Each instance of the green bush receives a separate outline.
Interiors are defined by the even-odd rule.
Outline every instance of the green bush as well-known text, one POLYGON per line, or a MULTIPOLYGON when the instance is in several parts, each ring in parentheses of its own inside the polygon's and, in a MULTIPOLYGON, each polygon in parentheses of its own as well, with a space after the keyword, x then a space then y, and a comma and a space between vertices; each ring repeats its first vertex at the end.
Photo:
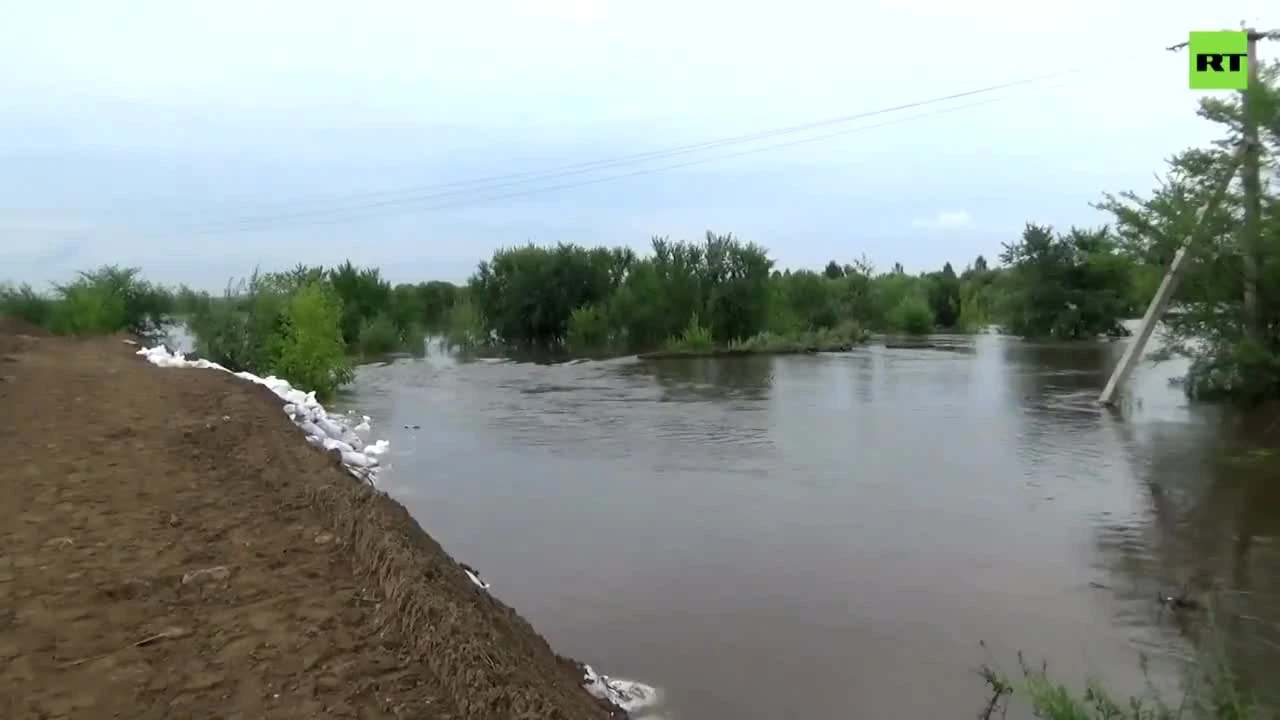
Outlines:
POLYGON ((321 282, 314 282, 300 288, 289 297, 284 314, 284 330, 279 347, 278 358, 273 368, 274 373, 301 388, 315 391, 318 397, 330 397, 337 388, 353 380, 353 374, 347 359, 342 333, 342 306, 340 300, 330 286, 321 282))
POLYGON ((302 390, 314 390, 318 397, 326 398, 353 377, 342 336, 342 304, 330 284, 317 273, 255 274, 247 280, 228 287, 224 297, 197 305, 187 324, 196 339, 196 350, 200 356, 234 370, 281 377, 302 390))
POLYGON ((588 304, 576 308, 570 315, 567 333, 567 346, 573 352, 588 352, 601 350, 608 347, 610 339, 610 328, 608 315, 599 305, 588 304))
POLYGON ((368 357, 384 356, 396 350, 403 345, 400 333, 392 319, 386 315, 379 315, 373 318, 364 320, 360 328, 358 338, 358 344, 361 354, 368 357))
POLYGON ((227 287, 223 297, 195 307, 188 320, 188 327, 196 338, 196 352, 204 358, 238 371, 246 371, 261 375, 271 372, 277 361, 285 327, 285 312, 291 287, 277 278, 255 272, 249 279, 227 287))
POLYGON ((250 342, 249 315, 228 300, 215 301, 191 314, 187 321, 187 327, 195 339, 195 351, 202 358, 238 370, 257 372, 264 367, 255 359, 255 349, 250 342))
POLYGON ((28 285, 0 288, 0 314, 17 317, 42 326, 57 334, 70 335, 109 334, 125 330, 151 341, 163 336, 167 315, 173 310, 173 296, 163 288, 141 279, 137 268, 120 268, 116 266, 104 266, 96 270, 81 272, 72 283, 56 286, 51 295, 40 294, 28 285))
POLYGON ((450 346, 464 350, 472 350, 485 344, 487 338, 484 328, 484 321, 477 308, 469 299, 465 299, 452 306, 448 312, 446 335, 446 340, 450 346))
POLYGON ((958 319, 959 330, 970 334, 980 332, 990 324, 991 320, 985 288, 977 285, 964 285, 961 291, 960 309, 958 319))
POLYGON ((49 328, 58 335, 86 335, 107 334, 124 329, 129 325, 125 298, 104 284, 81 280, 58 289, 62 297, 54 306, 49 328))
POLYGON ((49 328, 55 304, 55 300, 47 295, 38 293, 28 283, 18 286, 0 285, 0 316, 20 319, 37 326, 49 328))
MULTIPOLYGON (((1006 717, 1012 699, 1016 699, 1030 708, 1035 717, 1047 720, 1262 720, 1276 715, 1266 711, 1242 685, 1221 647, 1205 649, 1184 665, 1178 694, 1171 698, 1163 697, 1150 681, 1148 662, 1144 655, 1141 660, 1143 674, 1148 675, 1146 692, 1128 697, 1114 693, 1096 678, 1086 682, 1083 688, 1071 688, 1051 678, 1045 663, 1033 667, 1019 654, 1020 677, 1011 677, 989 665, 984 665, 978 672, 987 684, 989 695, 984 710, 977 716, 982 720, 1006 717)), ((1218 632, 1210 628, 1211 636, 1218 632)))
POLYGON ((901 298, 888 313, 887 325, 891 330, 913 334, 926 334, 932 331, 934 327, 934 317, 927 300, 915 294, 910 294, 901 298))
POLYGON ((691 317, 687 326, 681 335, 677 338, 671 338, 666 345, 666 350, 700 352, 715 349, 715 340, 710 328, 700 323, 698 315, 694 313, 691 317))

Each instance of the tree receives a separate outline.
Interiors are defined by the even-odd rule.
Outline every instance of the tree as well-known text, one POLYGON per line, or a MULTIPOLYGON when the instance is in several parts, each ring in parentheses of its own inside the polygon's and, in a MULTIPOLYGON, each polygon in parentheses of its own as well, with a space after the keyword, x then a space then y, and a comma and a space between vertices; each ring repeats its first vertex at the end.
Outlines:
POLYGON ((958 325, 961 305, 961 284, 951 264, 947 261, 941 271, 928 274, 928 302, 934 321, 943 328, 953 328, 958 325))
MULTIPOLYGON (((357 268, 348 260, 341 265, 327 272, 327 279, 341 302, 342 319, 341 323, 344 342, 349 347, 355 347, 359 339, 359 334, 366 321, 388 311, 391 307, 393 290, 391 284, 382 278, 378 268, 357 268)), ((295 284, 306 283, 313 277, 305 268, 299 268, 291 275, 295 284)))
MULTIPOLYGON (((1183 312, 1164 318, 1166 349, 1161 356, 1180 355, 1192 360, 1186 389, 1194 398, 1227 399, 1249 404, 1280 396, 1280 200, 1273 184, 1264 183, 1257 309, 1259 324, 1251 333, 1243 305, 1244 274, 1241 230, 1244 198, 1234 188, 1208 213, 1190 245, 1175 302, 1183 312)), ((1196 230, 1197 217, 1225 172, 1240 140, 1243 115, 1240 97, 1233 95, 1202 99, 1199 115, 1220 127, 1223 136, 1209 147, 1187 150, 1170 159, 1168 172, 1155 189, 1146 196, 1131 191, 1105 195, 1097 207, 1112 214, 1122 247, 1137 263, 1155 269, 1145 273, 1145 284, 1153 286, 1183 241, 1196 230)), ((1280 66, 1270 62, 1259 71, 1264 82, 1250 88, 1264 144, 1262 176, 1274 178, 1280 167, 1280 94, 1277 87, 1280 66)))
POLYGON ((1072 228, 1066 235, 1056 234, 1050 227, 1027 223, 1019 242, 1006 245, 1000 260, 1007 265, 1002 314, 1006 332, 1027 337, 1049 337, 1069 339, 1093 338, 1100 334, 1122 335, 1127 333, 1120 323, 1127 308, 1127 294, 1130 286, 1129 265, 1118 254, 1115 240, 1108 229, 1086 230, 1072 228))

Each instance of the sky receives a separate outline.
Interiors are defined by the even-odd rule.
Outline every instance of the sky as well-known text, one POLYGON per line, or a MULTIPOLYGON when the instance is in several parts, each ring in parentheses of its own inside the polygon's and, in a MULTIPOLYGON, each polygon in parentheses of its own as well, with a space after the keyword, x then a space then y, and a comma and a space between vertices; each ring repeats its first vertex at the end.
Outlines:
POLYGON ((1187 89, 1187 57, 1164 50, 1198 30, 1280 26, 1280 15, 1264 16, 1261 0, 1217 4, 1180 0, 1074 1, 954 0, 771 1, 747 0, 406 0, 330 1, 0 0, 0 203, 0 281, 51 282, 105 262, 140 267, 151 280, 215 289, 253 270, 342 262, 379 266, 392 281, 462 280, 496 248, 529 242, 629 245, 643 251, 654 236, 697 240, 710 229, 760 243, 784 267, 813 267, 864 256, 884 269, 899 261, 911 272, 993 256, 1030 221, 1065 227, 1106 221, 1089 205, 1107 191, 1149 190, 1170 154, 1213 138, 1214 128, 1194 115, 1199 93, 1187 89), (850 120, 854 116, 1028 79, 1016 87, 850 120), (845 117, 844 121, 748 142, 704 144, 845 117))

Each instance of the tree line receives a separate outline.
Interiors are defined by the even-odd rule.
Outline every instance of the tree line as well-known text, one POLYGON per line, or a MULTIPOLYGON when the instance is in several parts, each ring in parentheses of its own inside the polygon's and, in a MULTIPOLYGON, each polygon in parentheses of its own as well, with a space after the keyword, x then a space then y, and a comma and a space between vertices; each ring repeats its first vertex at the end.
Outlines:
POLYGON ((298 266, 287 271, 257 272, 217 294, 151 283, 136 268, 102 267, 43 293, 28 285, 0 288, 0 313, 25 319, 60 334, 97 334, 125 330, 147 337, 160 337, 173 318, 179 318, 195 338, 197 354, 230 367, 278 375, 327 393, 349 379, 352 359, 400 351, 421 352, 426 335, 440 335, 468 351, 544 351, 576 355, 728 349, 762 352, 847 349, 873 333, 977 332, 992 326, 1027 337, 1083 338, 1123 331, 1118 321, 1140 311, 1135 259, 1119 252, 1118 238, 1107 230, 1059 232, 1029 224, 1020 239, 1006 247, 996 268, 980 255, 957 273, 949 262, 937 271, 909 275, 900 264, 879 272, 867 260, 831 261, 822 269, 779 269, 763 246, 710 232, 699 242, 654 238, 646 255, 627 248, 528 245, 497 250, 462 286, 440 281, 392 285, 377 268, 298 266))

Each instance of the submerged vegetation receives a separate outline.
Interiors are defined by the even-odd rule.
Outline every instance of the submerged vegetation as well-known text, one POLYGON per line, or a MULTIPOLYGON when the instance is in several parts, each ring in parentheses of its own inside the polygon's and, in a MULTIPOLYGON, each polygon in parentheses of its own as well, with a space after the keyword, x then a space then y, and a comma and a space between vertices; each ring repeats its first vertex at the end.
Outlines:
POLYGON ((143 280, 138 269, 109 266, 81 274, 74 282, 41 293, 28 285, 0 288, 0 311, 64 334, 93 334, 125 330, 153 339, 163 337, 166 321, 182 321, 194 337, 197 354, 225 366, 281 376, 328 393, 350 379, 353 359, 382 357, 397 351, 423 352, 427 335, 439 335, 461 350, 485 352, 532 351, 556 355, 797 353, 848 350, 874 333, 893 335, 981 331, 994 322, 1027 337, 1084 337, 1114 330, 1134 308, 1126 302, 1135 265, 1115 250, 1106 229, 1054 237, 1048 228, 1029 226, 1021 239, 1007 248, 1003 267, 991 268, 981 255, 959 275, 947 262, 940 271, 910 275, 899 265, 880 273, 865 259, 846 264, 830 261, 822 271, 779 269, 764 247, 710 231, 701 243, 654 238, 645 256, 627 248, 528 245, 497 250, 463 286, 441 281, 392 285, 377 268, 300 266, 281 272, 255 272, 216 295, 186 287, 166 288, 143 280))
POLYGON ((1195 610, 1184 608, 1174 611, 1182 614, 1178 623, 1185 627, 1198 626, 1199 643, 1192 660, 1182 662, 1176 691, 1161 692, 1151 680, 1149 662, 1145 654, 1141 658, 1141 671, 1147 682, 1139 694, 1123 697, 1097 679, 1091 679, 1080 689, 1073 689, 1053 679, 1045 662, 1033 666, 1021 653, 1017 658, 1018 673, 1011 674, 987 664, 978 670, 988 689, 988 699, 978 717, 983 720, 1006 717, 1011 706, 1027 707, 1037 718, 1048 720, 1266 720, 1277 717, 1276 712, 1266 709, 1250 692, 1248 682, 1236 672, 1226 654, 1224 633, 1214 625, 1212 614, 1198 605, 1195 610))

